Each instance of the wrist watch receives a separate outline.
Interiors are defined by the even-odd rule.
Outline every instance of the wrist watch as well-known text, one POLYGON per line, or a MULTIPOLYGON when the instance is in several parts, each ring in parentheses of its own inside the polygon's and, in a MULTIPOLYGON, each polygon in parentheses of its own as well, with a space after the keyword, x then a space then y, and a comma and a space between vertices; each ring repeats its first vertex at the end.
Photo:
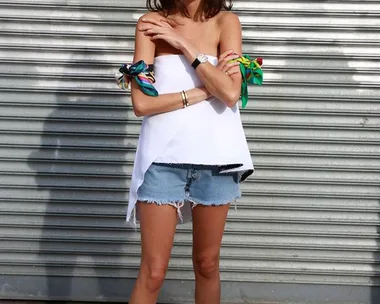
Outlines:
POLYGON ((208 62, 208 57, 204 54, 200 53, 200 55, 199 53, 194 61, 193 60, 192 66, 195 70, 198 66, 198 65, 203 64, 207 62, 208 62))

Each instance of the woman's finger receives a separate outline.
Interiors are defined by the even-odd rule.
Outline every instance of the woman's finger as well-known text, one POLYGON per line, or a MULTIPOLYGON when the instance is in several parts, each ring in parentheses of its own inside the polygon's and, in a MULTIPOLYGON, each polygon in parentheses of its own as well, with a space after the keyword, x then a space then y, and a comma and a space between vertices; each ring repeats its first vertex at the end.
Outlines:
POLYGON ((237 58, 241 57, 232 50, 230 50, 226 52, 221 55, 220 54, 219 61, 228 60, 226 61, 237 58))
POLYGON ((224 66, 222 70, 224 72, 239 71, 241 70, 236 66, 234 65, 232 66, 224 66))
POLYGON ((221 71, 225 73, 228 71, 228 68, 225 66, 221 68, 221 71))
POLYGON ((229 68, 228 67, 227 71, 226 71, 229 76, 233 75, 234 74, 240 73, 240 68, 236 67, 238 66, 233 66, 229 68))
POLYGON ((160 39, 164 40, 164 35, 162 34, 157 34, 151 37, 151 39, 152 41, 160 39))
POLYGON ((153 28, 157 26, 149 25, 145 25, 143 26, 139 26, 138 30, 139 29, 141 31, 145 31, 153 28))
POLYGON ((228 76, 231 76, 239 73, 241 71, 228 71, 228 76))
POLYGON ((237 58, 237 57, 230 59, 232 58, 225 57, 227 58, 217 64, 220 65, 221 68, 227 65, 239 65, 239 62, 229 62, 233 59, 237 58))
POLYGON ((229 50, 228 50, 220 55, 219 57, 220 59, 224 59, 228 56, 233 55, 238 55, 234 52, 235 51, 231 49, 229 50))
POLYGON ((240 64, 240 62, 232 62, 230 63, 226 63, 225 66, 229 68, 239 66, 240 64))
POLYGON ((234 63, 227 63, 222 66, 222 69, 227 69, 225 70, 232 68, 230 67, 235 67, 239 65, 241 63, 237 62, 232 62, 234 63))
POLYGON ((155 27, 153 27, 143 31, 145 35, 155 35, 160 34, 167 33, 167 29, 165 28, 155 27))
POLYGON ((225 59, 225 57, 226 57, 232 53, 233 53, 233 50, 229 50, 223 53, 219 56, 219 61, 221 61, 225 59))
POLYGON ((218 65, 217 64, 217 68, 223 71, 227 71, 228 69, 232 67, 238 66, 241 64, 238 62, 235 62, 231 63, 225 63, 218 65))
POLYGON ((150 29, 144 31, 144 35, 156 35, 160 33, 161 32, 157 29, 154 28, 150 29))
POLYGON ((231 76, 236 74, 240 72, 236 71, 225 71, 227 72, 223 72, 228 76, 231 76))
POLYGON ((141 20, 145 23, 149 23, 157 26, 164 27, 162 26, 167 25, 165 26, 171 28, 171 26, 165 19, 155 20, 147 18, 144 18, 141 20))
POLYGON ((236 59, 240 57, 239 55, 235 54, 231 55, 230 55, 226 57, 224 57, 226 58, 222 61, 226 64, 230 61, 234 59, 236 59))

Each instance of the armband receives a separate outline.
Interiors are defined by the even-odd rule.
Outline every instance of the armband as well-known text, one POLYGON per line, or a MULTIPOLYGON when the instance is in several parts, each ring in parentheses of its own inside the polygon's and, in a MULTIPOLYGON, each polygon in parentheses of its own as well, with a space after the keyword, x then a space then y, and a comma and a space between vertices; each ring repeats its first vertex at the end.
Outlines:
POLYGON ((124 90, 128 90, 132 79, 134 79, 140 88, 143 93, 150 96, 158 96, 158 93, 153 84, 155 81, 153 65, 148 65, 142 60, 130 65, 128 64, 122 64, 118 71, 119 72, 115 75, 116 81, 119 87, 124 90))
POLYGON ((242 55, 241 57, 234 59, 228 62, 240 62, 240 69, 242 76, 241 96, 242 104, 242 108, 246 107, 248 100, 248 84, 262 85, 263 81, 263 72, 261 68, 263 61, 260 57, 253 60, 250 56, 246 55, 242 55))

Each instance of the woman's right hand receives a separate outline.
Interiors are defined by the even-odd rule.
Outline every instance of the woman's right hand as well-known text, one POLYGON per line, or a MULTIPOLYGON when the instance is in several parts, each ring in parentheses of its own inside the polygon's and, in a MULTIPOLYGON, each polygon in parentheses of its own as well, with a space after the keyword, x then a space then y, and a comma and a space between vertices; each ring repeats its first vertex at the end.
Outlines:
POLYGON ((184 46, 191 43, 183 36, 177 32, 169 21, 165 19, 155 20, 151 18, 145 17, 141 19, 142 23, 138 28, 145 36, 149 36, 152 41, 158 40, 162 40, 166 42, 176 49, 181 50, 185 47, 184 46))
POLYGON ((216 67, 220 70, 224 72, 229 76, 234 75, 232 74, 240 73, 240 69, 239 67, 240 63, 238 62, 228 63, 232 60, 241 57, 237 54, 232 50, 229 50, 219 56, 218 63, 216 67))

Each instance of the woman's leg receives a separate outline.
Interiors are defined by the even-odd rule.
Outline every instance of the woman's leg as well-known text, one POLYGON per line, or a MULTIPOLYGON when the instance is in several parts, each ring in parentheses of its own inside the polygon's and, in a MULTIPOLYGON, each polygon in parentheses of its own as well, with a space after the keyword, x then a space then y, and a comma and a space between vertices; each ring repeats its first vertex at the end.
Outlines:
POLYGON ((229 207, 229 205, 217 206, 206 206, 198 205, 193 208, 192 214, 193 226, 193 262, 196 281, 195 298, 196 304, 220 304, 220 279, 219 266, 220 248, 226 220, 229 207))
POLYGON ((156 303, 160 288, 165 278, 173 242, 177 220, 177 211, 173 206, 167 205, 163 205, 159 206, 153 203, 138 203, 137 207, 139 211, 141 232, 142 253, 140 269, 129 303, 132 304, 152 304, 156 303))

